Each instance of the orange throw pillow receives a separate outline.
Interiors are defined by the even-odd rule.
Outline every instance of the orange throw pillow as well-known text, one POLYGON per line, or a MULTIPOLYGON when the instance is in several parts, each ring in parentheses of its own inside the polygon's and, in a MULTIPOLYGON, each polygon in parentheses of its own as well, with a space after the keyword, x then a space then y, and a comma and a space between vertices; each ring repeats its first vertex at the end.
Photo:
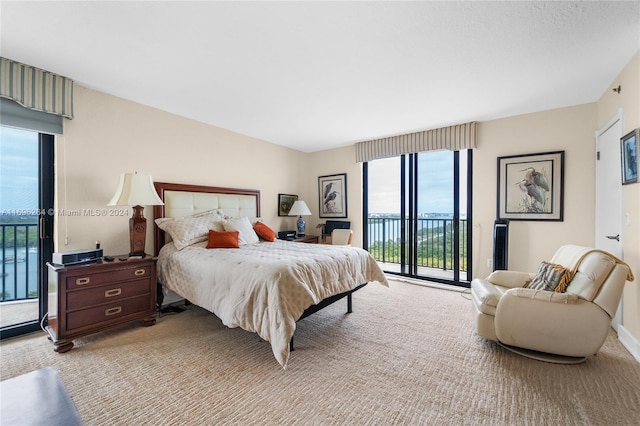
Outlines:
POLYGON ((274 231, 262 222, 256 222, 256 223, 253 228, 257 235, 261 238, 267 241, 273 242, 276 238, 276 235, 274 231))
POLYGON ((220 231, 209 230, 208 243, 206 247, 207 249, 214 248, 239 248, 239 232, 237 231, 220 232, 220 231))

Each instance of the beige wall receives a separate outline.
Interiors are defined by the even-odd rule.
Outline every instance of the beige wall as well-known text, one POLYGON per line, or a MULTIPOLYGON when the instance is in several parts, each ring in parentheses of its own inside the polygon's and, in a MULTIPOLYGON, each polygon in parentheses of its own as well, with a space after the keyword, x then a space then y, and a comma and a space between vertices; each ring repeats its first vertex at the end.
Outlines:
MULTIPOLYGON (((636 342, 640 342, 640 184, 623 185, 623 212, 629 214, 630 221, 628 226, 624 225, 623 234, 623 246, 624 260, 629 263, 636 278, 635 283, 626 283, 623 299, 623 314, 622 323, 625 329, 632 335, 636 342)), ((612 88, 620 85, 621 89, 619 94, 614 92, 610 89, 606 90, 597 104, 597 128, 601 128, 607 123, 618 113, 619 109, 623 110, 623 129, 624 134, 640 126, 640 51, 636 54, 611 84, 612 88)))
POLYGON ((496 217, 496 196, 497 158, 502 156, 559 151, 565 151, 564 200, 564 220, 555 222, 549 221, 510 221, 508 264, 510 269, 535 272, 541 261, 550 259, 560 245, 569 243, 589 246, 594 244, 595 190, 595 151, 594 138, 595 104, 587 104, 480 123, 478 135, 479 144, 473 153, 473 254, 473 277, 489 275, 487 260, 493 257, 493 223, 496 217))
MULTIPOLYGON (((75 85, 75 119, 65 121, 64 136, 56 142, 56 208, 68 211, 96 210, 105 208, 115 191, 120 173, 136 171, 152 175, 155 181, 159 181, 256 189, 261 191, 262 217, 277 230, 295 228, 295 219, 277 217, 277 193, 300 194, 303 188, 300 176, 304 176, 308 159, 306 154, 191 120, 75 85)), ((55 251, 63 251, 91 248, 98 239, 107 254, 128 253, 128 220, 132 211, 127 211, 125 217, 59 216, 56 221, 55 251)), ((152 251, 152 234, 148 228, 147 251, 152 251)), ((146 207, 144 214, 149 220, 153 217, 151 207, 146 207)))
POLYGON ((355 162, 355 145, 346 147, 315 152, 308 154, 309 158, 306 180, 305 193, 310 201, 309 206, 313 214, 309 221, 311 232, 315 232, 315 228, 318 223, 323 223, 328 219, 319 217, 318 176, 346 173, 347 183, 347 210, 348 218, 338 220, 349 220, 354 231, 353 240, 353 245, 362 247, 362 169, 361 164, 355 162))

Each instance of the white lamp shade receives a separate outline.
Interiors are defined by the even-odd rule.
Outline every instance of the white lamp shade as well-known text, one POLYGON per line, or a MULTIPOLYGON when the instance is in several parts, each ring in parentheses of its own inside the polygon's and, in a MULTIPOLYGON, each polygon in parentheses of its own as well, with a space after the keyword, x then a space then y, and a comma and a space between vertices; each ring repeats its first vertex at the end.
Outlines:
POLYGON ((309 209, 305 202, 303 201, 297 200, 299 201, 295 201, 291 209, 288 214, 290 216, 297 216, 310 215, 312 214, 309 209))
POLYGON ((153 185, 152 177, 149 175, 144 175, 135 173, 124 173, 121 174, 117 190, 111 201, 107 204, 110 206, 125 206, 148 205, 162 205, 164 204, 158 195, 153 185))

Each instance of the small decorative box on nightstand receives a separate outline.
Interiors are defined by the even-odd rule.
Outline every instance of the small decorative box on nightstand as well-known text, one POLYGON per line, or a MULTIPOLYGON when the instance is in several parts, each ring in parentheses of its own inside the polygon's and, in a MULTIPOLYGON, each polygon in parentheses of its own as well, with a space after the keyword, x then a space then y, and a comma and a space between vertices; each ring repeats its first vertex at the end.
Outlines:
POLYGON ((144 258, 130 259, 120 256, 109 262, 61 267, 48 263, 48 325, 46 329, 56 352, 66 352, 73 348, 73 339, 107 329, 114 326, 134 321, 142 320, 145 325, 155 325, 156 303, 156 258, 149 256, 144 258))

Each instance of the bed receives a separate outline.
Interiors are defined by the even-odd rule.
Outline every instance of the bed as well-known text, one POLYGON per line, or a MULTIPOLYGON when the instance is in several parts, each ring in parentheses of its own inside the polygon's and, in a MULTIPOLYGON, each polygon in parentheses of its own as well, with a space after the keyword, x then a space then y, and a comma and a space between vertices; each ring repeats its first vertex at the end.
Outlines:
POLYGON ((385 276, 371 255, 363 249, 354 247, 310 244, 279 240, 267 241, 249 230, 265 228, 260 218, 260 191, 156 182, 155 187, 165 205, 154 207, 155 231, 155 253, 158 258, 158 276, 164 294, 170 291, 215 314, 228 327, 238 327, 257 334, 270 343, 275 358, 285 369, 288 363, 297 321, 342 298, 347 298, 347 312, 351 312, 353 292, 374 281, 388 287, 385 276), (217 237, 237 234, 236 248, 219 248, 217 237))

